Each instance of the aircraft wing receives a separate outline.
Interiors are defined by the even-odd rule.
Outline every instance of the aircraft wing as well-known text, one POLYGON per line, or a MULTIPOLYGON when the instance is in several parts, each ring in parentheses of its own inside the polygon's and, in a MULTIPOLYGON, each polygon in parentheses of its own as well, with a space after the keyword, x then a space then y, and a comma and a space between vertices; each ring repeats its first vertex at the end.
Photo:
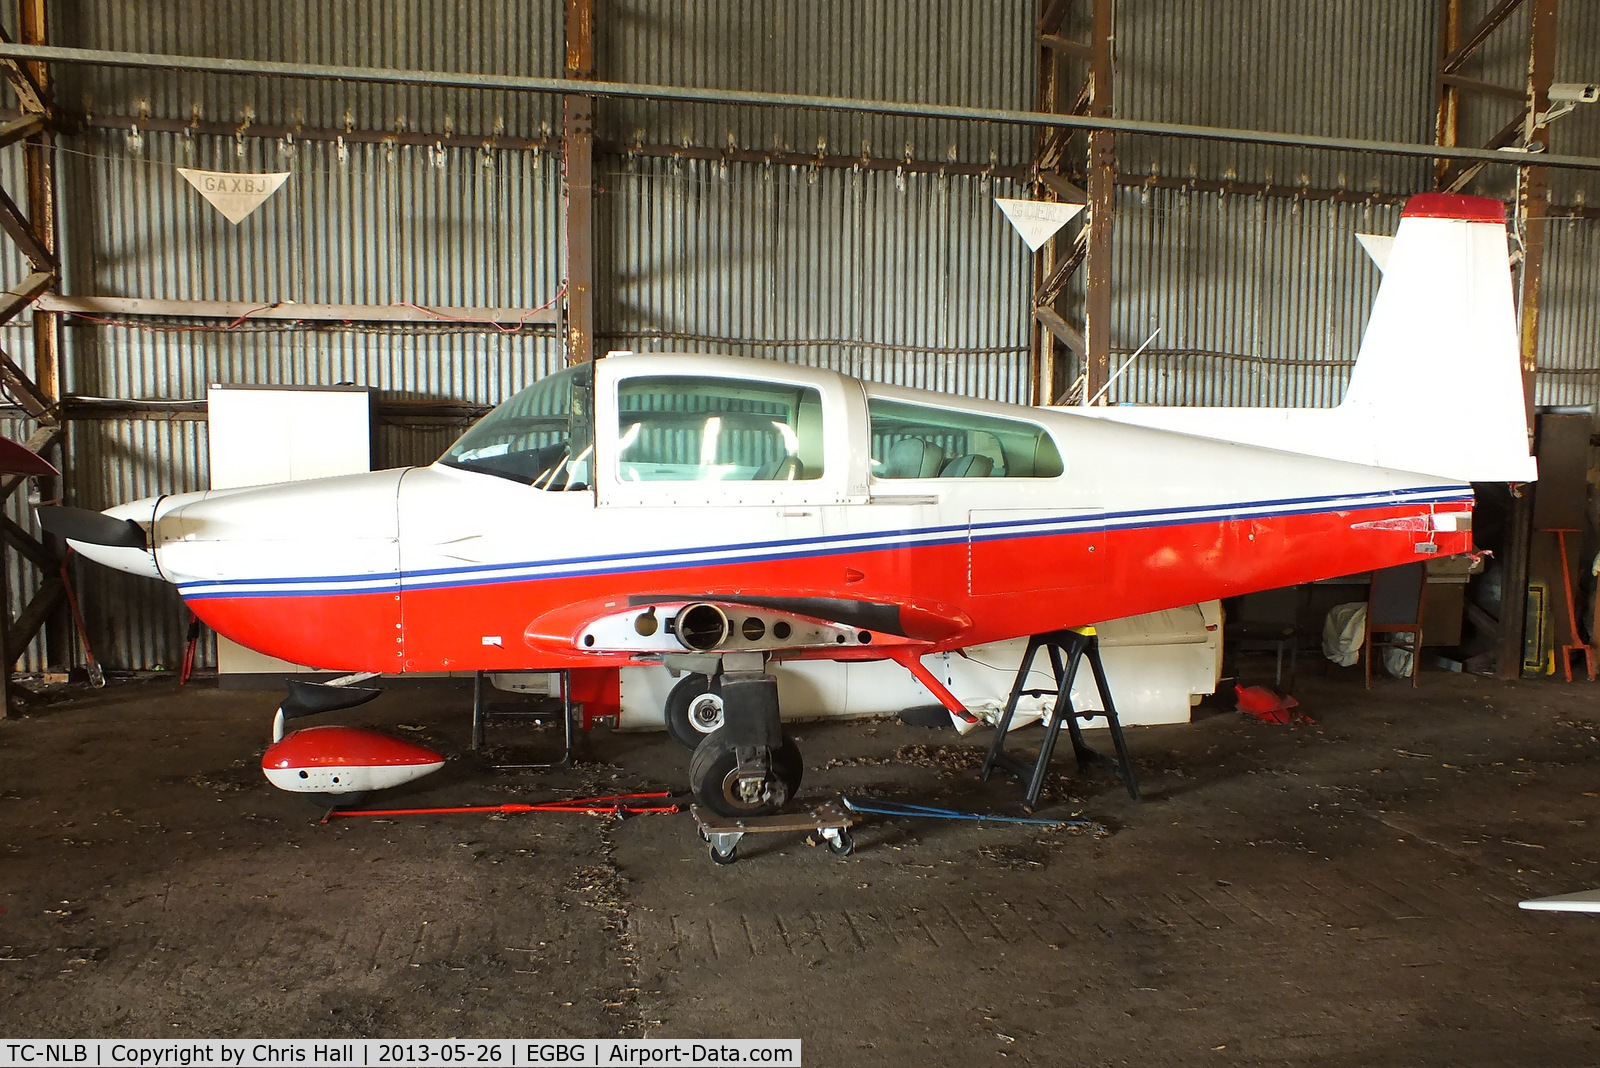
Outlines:
POLYGON ((1580 892, 1523 901, 1519 902, 1519 907, 1525 910, 1575 912, 1600 912, 1600 889, 1580 892))

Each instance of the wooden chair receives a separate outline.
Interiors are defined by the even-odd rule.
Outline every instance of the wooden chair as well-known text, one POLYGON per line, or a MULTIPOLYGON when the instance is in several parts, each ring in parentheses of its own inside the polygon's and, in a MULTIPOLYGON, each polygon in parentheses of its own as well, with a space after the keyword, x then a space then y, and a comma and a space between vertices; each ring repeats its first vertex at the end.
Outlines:
POLYGON ((1412 685, 1418 687, 1420 671, 1420 652, 1423 640, 1422 617, 1428 567, 1424 561, 1374 571, 1370 582, 1363 655, 1366 687, 1371 687, 1373 639, 1374 634, 1410 635, 1410 641, 1398 640, 1393 643, 1408 649, 1412 656, 1412 685))

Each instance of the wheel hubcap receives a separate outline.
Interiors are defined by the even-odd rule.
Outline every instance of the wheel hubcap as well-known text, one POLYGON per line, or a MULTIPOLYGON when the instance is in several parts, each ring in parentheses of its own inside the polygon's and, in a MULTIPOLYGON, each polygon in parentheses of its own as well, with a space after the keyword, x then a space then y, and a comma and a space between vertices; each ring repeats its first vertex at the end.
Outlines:
POLYGON ((703 734, 709 734, 722 726, 724 721, 724 705, 720 695, 707 693, 697 698, 689 705, 688 718, 691 726, 697 731, 703 734))
POLYGON ((722 786, 723 797, 730 805, 744 809, 756 809, 769 802, 772 796, 773 784, 770 779, 754 780, 742 780, 736 767, 725 776, 722 786), (756 796, 747 796, 741 788, 747 783, 753 788, 756 796))

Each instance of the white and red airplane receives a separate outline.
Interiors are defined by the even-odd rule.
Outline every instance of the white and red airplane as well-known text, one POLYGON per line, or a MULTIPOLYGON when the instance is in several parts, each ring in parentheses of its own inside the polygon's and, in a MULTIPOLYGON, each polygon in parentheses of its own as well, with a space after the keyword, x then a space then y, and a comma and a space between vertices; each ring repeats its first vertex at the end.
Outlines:
POLYGON ((277 485, 161 496, 106 510, 41 509, 41 521, 100 563, 172 582, 200 619, 241 645, 297 663, 352 672, 572 671, 574 693, 601 699, 621 667, 667 662, 719 677, 726 724, 699 744, 690 778, 700 802, 727 816, 774 812, 797 789, 802 762, 780 725, 769 659, 892 659, 910 670, 964 724, 973 718, 921 662, 923 655, 1471 550, 1472 481, 1531 481, 1503 210, 1497 201, 1427 193, 1405 207, 1345 404, 1329 410, 1043 409, 991 403, 866 382, 814 368, 725 356, 620 354, 548 376, 499 405, 431 466, 277 485))

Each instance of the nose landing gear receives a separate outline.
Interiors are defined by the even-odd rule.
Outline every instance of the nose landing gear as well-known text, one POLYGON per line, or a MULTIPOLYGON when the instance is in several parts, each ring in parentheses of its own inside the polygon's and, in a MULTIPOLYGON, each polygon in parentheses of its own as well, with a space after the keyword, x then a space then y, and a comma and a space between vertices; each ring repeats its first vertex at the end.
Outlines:
POLYGON ((690 785, 697 802, 706 810, 728 818, 759 817, 776 813, 797 794, 803 772, 803 762, 794 741, 782 733, 775 677, 755 671, 725 672, 697 696, 703 698, 715 694, 719 696, 722 724, 699 741, 690 763, 690 785))
POLYGON ((710 811, 729 818, 772 815, 797 794, 803 774, 803 760, 792 738, 784 734, 778 747, 734 745, 725 728, 719 728, 703 740, 696 749, 690 765, 691 789, 698 803, 710 811))

